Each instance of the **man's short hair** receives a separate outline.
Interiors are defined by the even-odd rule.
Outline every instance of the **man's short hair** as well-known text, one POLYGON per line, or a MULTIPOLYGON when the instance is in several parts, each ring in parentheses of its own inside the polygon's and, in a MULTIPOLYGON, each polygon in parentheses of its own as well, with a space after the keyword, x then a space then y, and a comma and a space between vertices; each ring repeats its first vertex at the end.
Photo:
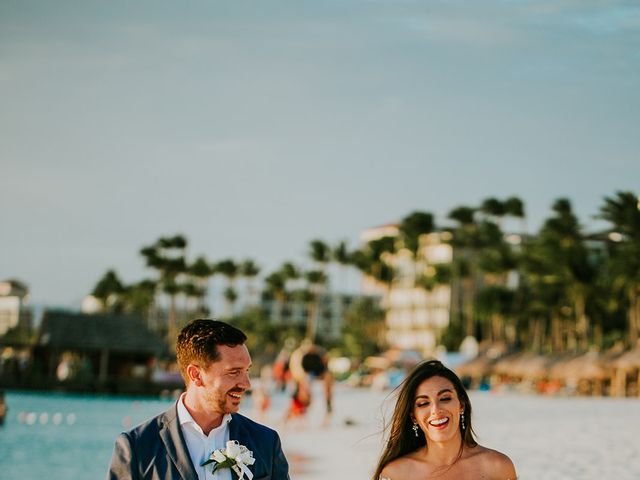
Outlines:
POLYGON ((247 339, 246 335, 240 330, 224 322, 210 319, 197 319, 192 321, 184 327, 178 336, 176 346, 176 354, 177 362, 186 385, 190 382, 185 370, 190 363, 206 368, 210 363, 218 360, 220 356, 217 345, 225 345, 231 347, 244 344, 247 339))

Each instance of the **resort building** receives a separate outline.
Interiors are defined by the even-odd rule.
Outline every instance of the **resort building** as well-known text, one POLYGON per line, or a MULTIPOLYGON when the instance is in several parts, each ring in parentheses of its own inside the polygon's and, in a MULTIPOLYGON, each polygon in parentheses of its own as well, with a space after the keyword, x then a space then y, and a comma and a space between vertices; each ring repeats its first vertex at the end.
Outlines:
POLYGON ((340 338, 344 322, 344 316, 347 310, 359 296, 339 293, 320 293, 318 302, 311 302, 299 297, 295 291, 288 293, 286 301, 282 302, 269 296, 263 295, 261 302, 261 309, 265 317, 273 324, 287 326, 295 326, 305 329, 308 324, 311 315, 316 315, 315 330, 316 336, 326 340, 336 340, 340 338))
MULTIPOLYGON (((451 263, 453 256, 453 248, 445 242, 450 239, 450 232, 435 232, 421 236, 417 258, 398 241, 396 251, 385 255, 384 262, 394 269, 393 282, 386 284, 366 275, 362 279, 362 291, 366 294, 379 294, 382 298, 382 306, 385 310, 385 320, 387 328, 386 338, 390 347, 402 350, 417 350, 427 355, 434 353, 440 334, 449 324, 451 305, 451 286, 447 283, 438 284, 434 281, 428 289, 419 283, 436 277, 436 265, 451 263)), ((364 230, 361 235, 361 241, 365 243, 385 237, 399 237, 398 225, 391 224, 364 230)))
POLYGON ((25 331, 29 331, 31 327, 32 317, 31 311, 28 307, 28 290, 27 286, 18 280, 12 279, 0 282, 0 336, 5 335, 9 330, 14 329, 25 331))

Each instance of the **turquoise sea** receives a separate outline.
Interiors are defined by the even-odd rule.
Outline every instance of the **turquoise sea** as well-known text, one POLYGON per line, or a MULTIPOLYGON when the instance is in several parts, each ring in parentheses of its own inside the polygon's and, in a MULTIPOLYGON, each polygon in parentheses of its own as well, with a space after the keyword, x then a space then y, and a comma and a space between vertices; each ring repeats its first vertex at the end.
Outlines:
POLYGON ((122 431, 129 428, 168 408, 173 399, 115 397, 43 393, 25 393, 8 391, 5 399, 9 409, 4 426, 0 426, 0 479, 44 479, 51 480, 74 479, 99 479, 105 476, 116 436, 122 431))

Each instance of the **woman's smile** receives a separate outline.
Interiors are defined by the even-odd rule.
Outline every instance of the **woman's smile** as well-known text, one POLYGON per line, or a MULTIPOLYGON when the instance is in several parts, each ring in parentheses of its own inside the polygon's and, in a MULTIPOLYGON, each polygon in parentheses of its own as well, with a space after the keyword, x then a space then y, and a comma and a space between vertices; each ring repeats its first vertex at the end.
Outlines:
POLYGON ((435 428, 441 429, 445 428, 448 424, 449 423, 449 419, 445 417, 429 421, 429 425, 430 425, 435 428))

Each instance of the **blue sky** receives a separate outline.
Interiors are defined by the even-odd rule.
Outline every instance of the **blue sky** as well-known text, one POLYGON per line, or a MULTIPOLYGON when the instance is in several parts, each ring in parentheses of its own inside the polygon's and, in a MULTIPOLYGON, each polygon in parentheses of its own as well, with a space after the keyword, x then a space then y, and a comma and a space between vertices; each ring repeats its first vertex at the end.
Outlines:
POLYGON ((355 247, 361 229, 398 220, 415 209, 434 212, 442 224, 452 207, 477 204, 486 197, 519 195, 526 204, 529 230, 538 229, 555 198, 569 197, 585 226, 596 229, 595 215, 604 197, 622 189, 640 193, 640 6, 634 2, 568 1, 255 1, 129 2, 0 0, 0 229, 0 278, 19 278, 31 286, 33 302, 76 306, 107 268, 115 268, 127 282, 146 275, 138 250, 161 236, 181 232, 191 241, 191 255, 204 254, 212 259, 252 257, 268 271, 289 259, 303 264, 310 239, 321 238, 333 243, 345 238, 355 247))

